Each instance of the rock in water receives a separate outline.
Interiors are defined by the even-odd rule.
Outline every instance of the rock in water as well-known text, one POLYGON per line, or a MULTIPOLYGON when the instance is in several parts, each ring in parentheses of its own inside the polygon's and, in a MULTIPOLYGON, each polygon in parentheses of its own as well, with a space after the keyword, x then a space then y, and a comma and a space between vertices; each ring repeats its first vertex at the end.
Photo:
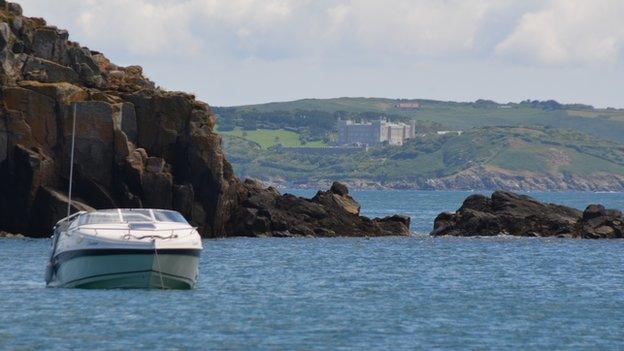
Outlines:
POLYGON ((329 191, 319 191, 311 200, 289 194, 282 195, 274 188, 265 189, 257 181, 247 180, 243 184, 243 191, 239 194, 241 206, 237 208, 227 228, 227 232, 233 235, 276 236, 373 236, 410 235, 409 229, 410 221, 409 217, 395 216, 378 219, 370 219, 359 215, 360 206, 348 193, 347 187, 340 183, 334 183, 329 191))
POLYGON ((216 120, 208 105, 185 93, 164 91, 143 75, 140 66, 119 67, 102 55, 69 40, 68 32, 46 24, 43 19, 24 17, 20 5, 0 0, 0 216, 0 229, 35 236, 49 236, 48 230, 65 213, 73 110, 76 110, 76 150, 74 181, 75 197, 80 200, 74 205, 83 209, 109 207, 135 207, 150 206, 176 209, 185 215, 207 237, 242 235, 400 235, 408 233, 409 220, 395 217, 377 221, 359 217, 360 206, 349 196, 346 187, 336 184, 330 192, 321 192, 311 201, 288 195, 279 195, 275 190, 240 182, 235 176, 221 149, 221 138, 213 130, 216 120))
POLYGON ((604 206, 594 204, 588 206, 584 212, 582 217, 577 227, 578 234, 584 238, 624 238, 624 219, 621 211, 612 209, 605 209, 604 206))
POLYGON ((528 196, 502 191, 496 191, 489 198, 482 195, 472 195, 467 198, 456 213, 442 213, 435 218, 433 231, 429 234, 436 236, 485 236, 504 235, 546 237, 598 238, 622 238, 624 233, 624 219, 621 212, 617 210, 608 210, 600 205, 590 205, 584 212, 568 207, 554 204, 542 203, 528 196))

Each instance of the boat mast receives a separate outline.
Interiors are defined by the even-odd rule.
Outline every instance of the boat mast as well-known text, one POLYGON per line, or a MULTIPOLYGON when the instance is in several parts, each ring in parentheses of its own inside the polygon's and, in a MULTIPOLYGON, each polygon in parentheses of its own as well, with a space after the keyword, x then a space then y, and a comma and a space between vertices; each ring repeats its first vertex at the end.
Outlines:
POLYGON ((76 112, 77 104, 78 103, 74 102, 73 107, 72 130, 71 154, 70 159, 70 166, 69 183, 68 196, 67 215, 67 219, 71 215, 72 195, 73 176, 74 156, 75 137, 76 123, 76 112))

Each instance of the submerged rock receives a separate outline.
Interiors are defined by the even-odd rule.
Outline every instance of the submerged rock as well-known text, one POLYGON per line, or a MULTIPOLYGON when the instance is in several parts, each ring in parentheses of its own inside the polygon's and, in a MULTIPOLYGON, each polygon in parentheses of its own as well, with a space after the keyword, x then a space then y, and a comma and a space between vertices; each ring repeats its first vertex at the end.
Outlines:
POLYGON ((503 235, 545 237, 597 238, 624 238, 624 219, 621 212, 617 210, 608 210, 600 205, 591 205, 583 212, 569 207, 553 204, 540 202, 526 195, 521 195, 509 192, 497 191, 489 197, 481 195, 472 195, 467 198, 456 213, 441 213, 435 218, 433 231, 429 234, 436 236, 488 236, 503 235))
POLYGON ((372 220, 359 216, 360 207, 348 194, 346 187, 336 184, 330 192, 320 192, 314 199, 306 200, 289 195, 279 195, 273 188, 265 189, 258 184, 242 183, 235 176, 221 149, 221 138, 213 130, 216 120, 208 105, 189 94, 162 90, 144 76, 141 66, 118 67, 103 55, 71 41, 68 32, 49 25, 42 19, 24 17, 20 5, 0 0, 0 229, 35 236, 48 236, 52 225, 66 214, 73 113, 76 112, 76 126, 74 176, 74 209, 129 207, 157 207, 180 210, 206 238, 238 235, 402 235, 408 233, 409 219, 395 218, 372 220))

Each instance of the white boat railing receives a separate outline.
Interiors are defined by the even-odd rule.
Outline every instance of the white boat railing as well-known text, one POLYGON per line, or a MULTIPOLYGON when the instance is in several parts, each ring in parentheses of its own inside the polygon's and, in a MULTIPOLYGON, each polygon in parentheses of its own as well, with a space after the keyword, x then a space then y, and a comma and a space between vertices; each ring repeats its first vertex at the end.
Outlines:
POLYGON ((147 238, 151 238, 168 239, 177 238, 181 236, 191 235, 198 229, 195 227, 180 229, 140 229, 140 230, 128 228, 109 227, 92 228, 85 228, 80 226, 73 229, 72 231, 83 230, 93 230, 96 236, 100 236, 99 235, 98 231, 126 231, 126 233, 121 237, 125 239, 134 238, 139 240, 147 238), (139 232, 166 232, 170 233, 169 236, 165 236, 149 234, 145 235, 136 235, 132 234, 132 231, 139 232), (184 235, 179 235, 175 232, 180 231, 185 231, 188 230, 188 234, 184 235))
POLYGON ((76 217, 82 214, 87 213, 86 211, 79 211, 59 220, 55 225, 55 227, 61 224, 66 221, 68 221, 67 222, 76 217))

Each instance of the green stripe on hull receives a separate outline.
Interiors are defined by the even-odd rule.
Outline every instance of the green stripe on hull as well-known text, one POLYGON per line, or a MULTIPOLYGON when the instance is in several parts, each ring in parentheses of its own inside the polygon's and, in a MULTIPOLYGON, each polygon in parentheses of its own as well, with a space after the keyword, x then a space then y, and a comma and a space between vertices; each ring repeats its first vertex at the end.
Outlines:
POLYGON ((153 253, 133 254, 86 256, 76 257, 62 263, 57 267, 56 276, 51 286, 83 288, 140 288, 189 289, 194 288, 198 273, 199 257, 188 255, 170 254, 158 255, 158 261, 153 253))
POLYGON ((84 289, 176 289, 185 290, 192 289, 194 285, 193 281, 179 277, 172 277, 165 274, 162 275, 162 281, 159 273, 154 271, 146 272, 114 274, 101 277, 97 277, 84 279, 68 284, 65 287, 79 288, 84 289))

